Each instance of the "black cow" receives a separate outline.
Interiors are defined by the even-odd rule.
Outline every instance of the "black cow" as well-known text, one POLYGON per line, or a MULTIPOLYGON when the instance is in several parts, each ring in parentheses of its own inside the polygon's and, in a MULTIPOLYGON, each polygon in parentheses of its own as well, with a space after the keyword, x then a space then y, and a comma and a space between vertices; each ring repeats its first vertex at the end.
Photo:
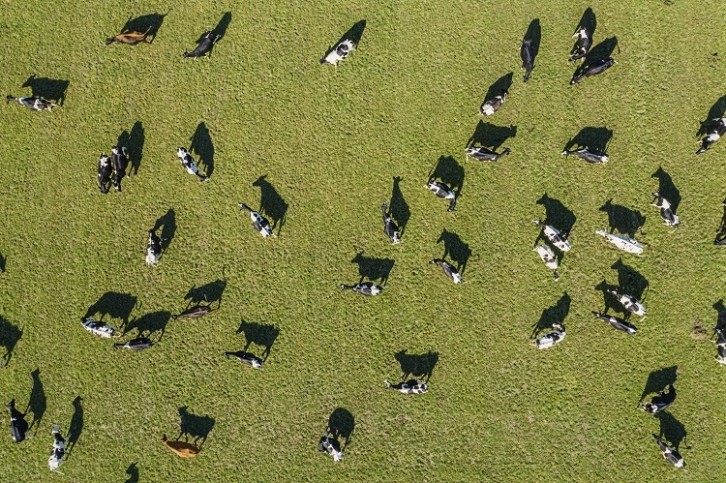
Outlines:
POLYGON ((216 34, 212 31, 206 31, 200 38, 197 42, 197 47, 191 52, 185 51, 183 55, 184 58, 191 57, 196 58, 208 55, 211 57, 211 51, 213 47, 216 43, 222 36, 221 34, 216 34))

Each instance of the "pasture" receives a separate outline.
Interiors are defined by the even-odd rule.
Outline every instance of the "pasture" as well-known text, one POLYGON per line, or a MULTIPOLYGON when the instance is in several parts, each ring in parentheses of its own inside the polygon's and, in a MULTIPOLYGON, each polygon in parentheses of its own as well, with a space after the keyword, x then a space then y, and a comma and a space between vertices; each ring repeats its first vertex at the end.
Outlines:
POLYGON ((15 344, 7 367, 0 369, 0 397, 41 416, 27 441, 14 445, 5 433, 0 442, 3 481, 565 481, 711 481, 726 469, 722 437, 724 368, 714 361, 715 344, 691 336, 694 321, 711 331, 724 293, 726 252, 712 244, 723 213, 726 141, 697 158, 697 131, 724 93, 726 4, 717 0, 636 1, 394 2, 146 1, 142 2, 8 1, 0 11, 2 94, 30 95, 29 77, 66 81, 35 86, 65 93, 63 104, 48 114, 5 103, 0 110, 0 248, 5 272, 0 273, 0 340, 15 344), (597 15, 594 45, 616 37, 614 68, 571 88, 570 37, 587 7, 597 15), (590 311, 603 309, 602 282, 638 284, 649 313, 632 338, 593 318, 590 311), (85 332, 78 321, 95 305, 109 311, 106 322, 148 328, 162 339, 147 352, 112 351, 110 342, 85 332), (563 258, 557 283, 532 250, 538 231, 531 220, 548 216, 573 219, 572 251, 563 258), (608 228, 607 200, 646 217, 637 239, 646 245, 640 258, 618 251, 593 232, 608 228), (98 193, 95 163, 127 131, 138 161, 120 192, 98 193), (402 368, 394 356, 431 353, 430 392, 410 397, 385 390, 384 379, 398 380, 402 368), (678 400, 661 420, 636 409, 651 372, 677 373, 678 400), (592 165, 559 154, 570 139, 586 127, 611 129, 608 164, 592 165), (353 432, 339 464, 316 450, 332 413, 340 407, 353 415, 353 432), (260 332, 272 344, 264 367, 257 372, 221 356, 245 347, 244 323, 268 326, 260 332), (130 17, 166 13, 151 45, 103 45, 130 17), (439 160, 460 169, 461 196, 455 213, 423 187, 439 160), (410 213, 400 245, 392 246, 381 230, 380 204, 391 200, 394 178, 410 213), (528 342, 534 327, 550 306, 564 319, 568 338, 548 351, 538 351, 528 342), (182 461, 161 445, 161 436, 179 434, 180 420, 207 439, 195 460, 182 461), (330 45, 359 20, 367 21, 358 50, 336 68, 318 62, 330 45), (265 204, 283 218, 278 238, 266 240, 252 229, 237 203, 265 204), (476 133, 498 139, 513 153, 494 164, 466 160, 463 149, 476 133), (664 226, 650 194, 669 178, 680 194, 680 228, 664 226), (74 431, 76 443, 57 476, 46 468, 53 422, 74 431), (365 298, 337 287, 359 280, 359 269, 374 271, 394 261, 382 296, 365 298), (455 285, 428 261, 445 253, 442 238, 467 257, 462 285, 455 285), (541 24, 541 42, 531 79, 523 84, 519 48, 531 20, 541 24), (509 98, 496 115, 481 119, 477 110, 492 83, 513 71, 509 98), (227 11, 229 22, 210 59, 182 59, 202 32, 216 27, 227 11), (185 173, 175 157, 176 148, 194 143, 205 158, 209 182, 201 183, 185 173), (677 471, 662 459, 651 435, 662 427, 678 439, 687 468, 677 471), (171 241, 156 268, 143 264, 146 238, 159 219, 171 241), (189 302, 211 296, 220 309, 197 320, 169 320, 189 302))

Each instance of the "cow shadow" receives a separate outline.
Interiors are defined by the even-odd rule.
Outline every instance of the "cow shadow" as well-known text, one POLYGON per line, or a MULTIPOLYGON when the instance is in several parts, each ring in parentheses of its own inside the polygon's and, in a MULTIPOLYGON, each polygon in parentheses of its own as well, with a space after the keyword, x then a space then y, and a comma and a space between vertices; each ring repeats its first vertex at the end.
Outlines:
POLYGON ((349 30, 344 33, 335 45, 336 45, 345 40, 350 40, 357 46, 361 39, 366 27, 367 21, 364 19, 355 23, 349 30))
POLYGON ((191 437, 193 445, 201 449, 209 434, 212 430, 215 423, 215 419, 209 416, 200 416, 189 413, 186 405, 178 408, 180 419, 180 433, 176 440, 180 440, 183 435, 187 443, 191 437))
POLYGON ((232 20, 232 12, 226 12, 212 31, 214 35, 218 36, 218 41, 222 39, 226 34, 228 28, 232 20))
POLYGON ((27 413, 29 411, 33 413, 33 420, 29 426, 28 430, 29 432, 35 425, 36 429, 35 433, 37 434, 38 428, 47 408, 47 399, 45 393, 43 384, 40 378, 40 370, 36 368, 31 374, 33 381, 31 392, 28 405, 24 412, 27 413))
POLYGON ((643 301, 647 288, 648 290, 649 280, 633 268, 623 263, 621 257, 610 267, 618 272, 618 284, 619 290, 635 297, 639 300, 643 301))
POLYGON ((137 465, 137 463, 131 463, 126 470, 126 473, 128 476, 127 480, 123 483, 138 483, 139 481, 139 471, 137 465))
POLYGON ((457 199, 460 195, 463 185, 465 173, 463 168, 452 156, 441 156, 432 170, 429 175, 429 182, 437 179, 446 184, 454 191, 457 199))
POLYGON ((145 138, 145 134, 142 122, 140 121, 136 121, 133 126, 130 133, 125 130, 119 135, 117 142, 117 146, 122 147, 127 147, 129 161, 132 167, 134 174, 137 174, 140 166, 143 155, 143 149, 145 138))
POLYGON ((16 345, 22 336, 23 335, 23 331, 0 315, 0 346, 4 347, 5 352, 0 359, 2 363, 0 367, 6 367, 9 363, 16 345))
POLYGON ((542 331, 552 328, 554 324, 558 323, 563 324, 569 312, 571 303, 571 298, 566 291, 560 298, 555 305, 549 307, 543 310, 539 320, 534 324, 530 338, 534 338, 542 331))
POLYGON ((7 256, 5 255, 0 254, 0 273, 5 273, 6 271, 7 260, 7 256))
POLYGON ((714 242, 715 245, 721 245, 726 244, 726 200, 724 200, 723 205, 723 212, 722 217, 714 242))
POLYGON ((532 65, 535 65, 536 58, 538 54, 541 42, 541 29, 540 20, 537 18, 531 21, 526 32, 522 42, 523 46, 528 40, 531 46, 532 58, 532 65))
POLYGON ((651 177, 657 178, 659 182, 658 193, 665 198, 671 203, 671 209, 674 213, 676 212, 681 200, 680 192, 675 186, 671 177, 661 166, 653 174, 651 177))
POLYGON ((406 349, 395 354, 394 357, 400 364, 402 373, 401 380, 407 380, 411 376, 419 377, 427 381, 429 380, 440 356, 437 352, 430 352, 423 354, 408 354, 406 349))
POLYGON ((68 432, 66 450, 66 458, 68 458, 78 441, 82 432, 84 424, 84 410, 81 403, 82 399, 79 394, 73 401, 74 410, 68 432))
POLYGON ((188 306, 197 305, 204 302, 210 304, 217 303, 219 308, 221 305, 222 297, 227 285, 226 279, 219 279, 198 287, 196 285, 190 289, 183 299, 188 300, 188 306))
POLYGON ((590 6, 584 12, 573 34, 577 32, 582 28, 584 28, 589 32, 591 36, 595 36, 594 35, 597 25, 596 15, 590 6))
POLYGON ((586 54, 583 66, 589 65, 595 62, 611 56, 618 44, 618 40, 616 36, 607 38, 596 45, 586 54))
POLYGON ((161 228, 161 233, 158 235, 161 239, 162 250, 166 250, 171 243, 175 235, 177 227, 175 216, 175 212, 173 209, 169 209, 163 216, 156 220, 153 229, 154 232, 161 228))
POLYGON ((403 179, 399 176, 394 176, 393 181, 392 192, 389 205, 389 210, 392 217, 394 218, 398 225, 399 231, 399 236, 402 237, 411 214, 409 206, 404 197, 400 187, 400 183, 403 179))
POLYGON ((327 428, 327 432, 330 437, 340 443, 343 439, 342 449, 346 448, 350 442, 355 426, 355 417, 346 409, 338 407, 330 415, 327 428))
POLYGON ((206 176, 210 178, 214 170, 214 155, 215 151, 210 132, 205 123, 206 122, 200 122, 190 140, 191 144, 189 150, 195 152, 198 157, 199 164, 204 166, 206 176))
POLYGON ((726 329, 726 307, 722 298, 715 303, 714 302, 713 307, 717 312, 717 316, 716 323, 713 329, 719 329, 723 330, 726 329))
POLYGON ((44 99, 55 102, 59 105, 63 106, 66 96, 66 91, 69 85, 70 81, 66 80, 52 79, 44 77, 37 77, 34 73, 25 81, 22 87, 30 87, 33 96, 43 97, 44 99))
POLYGON ((603 292, 604 308, 601 312, 606 315, 610 309, 612 309, 622 314, 622 318, 627 321, 629 320, 631 314, 621 306, 613 294, 608 291, 613 290, 617 291, 621 289, 614 285, 608 284, 606 280, 604 280, 594 287, 597 290, 603 292))
POLYGON ((99 314, 101 322, 106 315, 112 318, 121 320, 120 328, 124 328, 129 322, 129 317, 137 302, 137 298, 131 294, 114 292, 105 292, 96 303, 89 307, 83 319, 99 314))
POLYGON ((490 100, 499 95, 504 91, 509 91, 512 84, 513 78, 513 72, 509 72, 498 79, 492 84, 490 86, 484 99, 484 103, 490 100))
POLYGON ((559 200, 549 197, 546 192, 545 192, 540 199, 536 201, 536 204, 545 206, 545 218, 544 223, 555 227, 564 233, 569 233, 572 229, 577 219, 577 218, 573 211, 564 206, 559 200))
POLYGON ((724 95, 715 102, 710 109, 704 121, 701 121, 699 128, 696 133, 696 137, 698 138, 706 134, 707 131, 714 119, 718 118, 722 118, 726 112, 726 95, 724 95))
POLYGON ((130 17, 126 22, 121 30, 121 33, 132 32, 137 32, 144 33, 148 31, 147 38, 151 40, 147 42, 152 43, 161 27, 168 12, 166 14, 152 13, 133 18, 130 17))
POLYGON ((251 184, 261 189, 261 195, 260 210, 272 220, 272 229, 277 228, 278 232, 277 235, 280 236, 282 228, 286 220, 286 216, 289 206, 270 182, 266 179, 268 175, 262 175, 251 184))
POLYGON ((671 443, 672 446, 678 451, 681 443, 686 439, 687 433, 685 426, 666 410, 657 414, 660 425, 660 437, 664 438, 671 443))
POLYGON ((363 251, 359 251, 351 261, 351 263, 358 264, 358 268, 360 279, 359 283, 362 283, 366 279, 376 282, 383 286, 385 286, 394 265, 396 261, 386 258, 375 258, 364 256, 363 251))
POLYGON ((647 395, 662 391, 670 385, 675 383, 677 378, 677 366, 671 366, 652 371, 649 375, 639 401, 642 402, 647 395))
POLYGON ((503 126, 497 126, 490 123, 479 120, 474 132, 468 141, 466 147, 483 146, 491 149, 496 150, 510 138, 516 137, 517 131, 517 126, 511 124, 509 127, 503 126))
POLYGON ((450 260, 456 263, 456 269, 462 276, 472 252, 468 244, 464 243, 461 239, 458 234, 448 231, 444 228, 436 244, 443 242, 444 244, 444 253, 441 258, 445 260, 448 256, 450 260))
POLYGON ((613 131, 604 127, 585 127, 579 131, 577 135, 570 139, 563 149, 566 150, 572 150, 573 147, 580 149, 584 148, 603 154, 607 153, 607 149, 613 135, 613 131))
POLYGON ((130 322, 128 327, 123 331, 123 335, 135 329, 138 331, 138 337, 150 337, 154 334, 158 333, 159 335, 157 341, 161 340, 165 332, 166 327, 171 317, 171 313, 168 311, 158 311, 145 314, 143 316, 134 319, 130 322))
POLYGON ((265 361, 269 356, 272 346, 279 335, 279 329, 273 325, 269 324, 262 324, 254 322, 248 322, 243 319, 237 331, 238 334, 244 333, 246 341, 244 351, 246 352, 253 343, 265 348, 260 357, 265 361))
POLYGON ((647 218, 639 211, 633 210, 624 206, 612 203, 612 199, 606 201, 599 211, 608 213, 608 222, 611 234, 617 231, 621 234, 626 235, 632 238, 640 230, 642 234, 642 228, 647 218))

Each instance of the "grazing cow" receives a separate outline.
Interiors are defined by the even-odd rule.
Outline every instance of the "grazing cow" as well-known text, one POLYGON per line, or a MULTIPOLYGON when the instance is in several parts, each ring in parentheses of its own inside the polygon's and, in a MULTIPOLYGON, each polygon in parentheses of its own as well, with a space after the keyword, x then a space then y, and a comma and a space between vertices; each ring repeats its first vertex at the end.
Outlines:
POLYGON ((573 155, 589 163, 594 164, 601 164, 609 162, 609 157, 605 154, 586 148, 576 150, 563 150, 561 154, 566 157, 573 155))
POLYGON ((558 268, 559 264, 554 252, 550 247, 544 244, 538 244, 533 248, 537 253, 546 266, 548 268, 553 271, 553 276, 555 281, 559 280, 558 268))
POLYGON ((671 383, 668 387, 668 392, 662 391, 652 398, 650 402, 643 404, 642 408, 647 412, 654 415, 666 409, 673 404, 676 398, 676 391, 673 385, 671 383))
POLYGON ((158 263, 162 252, 162 247, 161 238, 157 236, 153 230, 149 230, 149 238, 147 243, 146 258, 146 263, 148 266, 152 266, 158 263))
POLYGON ((522 60, 522 66, 525 70, 523 82, 527 82, 531 75, 532 71, 534 67, 534 57, 535 55, 533 41, 532 39, 525 39, 522 44, 520 51, 520 55, 522 60))
POLYGON ((216 34, 212 31, 206 31, 200 38, 197 42, 197 47, 191 52, 185 51, 183 55, 184 58, 191 57, 196 58, 204 56, 208 54, 211 58, 211 51, 213 47, 216 43, 222 36, 221 34, 216 34))
POLYGON ((715 342, 717 346, 718 354, 716 355, 716 359, 721 365, 726 365, 726 335, 722 329, 715 327, 713 331, 717 334, 717 338, 715 342))
POLYGON ((275 235, 268 219, 264 217, 258 212, 252 209, 247 205, 243 203, 239 203, 239 209, 249 211, 252 225, 264 238, 268 238, 275 235))
POLYGON ((643 246, 634 239, 625 236, 612 234, 604 230, 597 230, 595 233, 603 236, 606 240, 620 249, 629 253, 640 255, 643 251, 643 246))
POLYGON ((321 438, 319 442, 318 447, 320 451, 326 453, 332 457, 333 461, 337 462, 343 460, 343 454, 341 450, 339 442, 335 439, 332 439, 326 435, 321 438))
POLYGON ((95 321, 91 316, 85 319, 81 319, 82 326, 88 331, 103 338, 111 338, 119 336, 117 329, 101 321, 95 321))
POLYGON ((99 188, 101 193, 108 193, 110 187, 113 170, 113 166, 109 157, 105 155, 101 155, 98 162, 98 182, 99 188))
POLYGON ((200 318, 208 314, 213 311, 210 305, 195 305, 188 308, 179 314, 171 316, 172 320, 188 318, 189 319, 193 319, 200 318))
POLYGON ((571 249, 571 245, 568 240, 570 232, 563 233, 554 227, 545 223, 540 220, 534 220, 534 224, 542 229, 542 234, 559 250, 563 252, 569 252, 571 249))
POLYGON ((180 146, 177 151, 177 155, 182 165, 189 174, 194 175, 201 181, 207 181, 210 179, 205 174, 200 171, 194 160, 188 151, 188 150, 180 146))
POLYGON ((53 107, 56 107, 56 104, 50 101, 46 100, 41 97, 37 96, 16 97, 9 95, 6 98, 7 102, 16 101, 20 104, 27 108, 31 110, 38 111, 51 111, 53 107))
POLYGON ((606 289, 607 293, 611 294, 627 311, 641 317, 645 317, 646 313, 646 309, 643 304, 631 295, 626 294, 622 294, 617 291, 613 289, 606 289))
POLYGON ((337 68, 338 62, 347 58, 356 48, 355 43, 349 39, 344 39, 328 52, 320 61, 321 64, 330 64, 337 68))
POLYGON ((574 75, 570 83, 572 85, 578 84, 582 79, 603 73, 615 64, 615 60, 610 57, 606 57, 595 61, 591 64, 585 65, 574 75))
POLYGON ((619 318, 606 315, 599 312, 592 312, 595 317, 609 324, 614 328, 618 330, 626 333, 629 335, 633 335, 637 332, 637 328, 632 325, 624 320, 619 318))
POLYGON ((658 445, 663 457, 676 468, 683 468, 685 465, 684 461, 682 457, 677 451, 676 449, 669 446, 664 442, 660 436, 653 435, 654 439, 658 445))
POLYGON ((142 42, 151 43, 148 37, 152 27, 150 26, 146 32, 131 31, 123 32, 114 36, 107 38, 105 42, 106 45, 110 45, 113 43, 117 43, 129 45, 136 45, 142 42))
POLYGON ((12 440, 16 443, 22 442, 25 438, 29 427, 27 422, 25 420, 25 414, 18 411, 15 406, 15 401, 13 398, 7 405, 10 415, 10 432, 12 440))
POLYGON ((387 389, 395 390, 404 394, 424 394, 428 392, 429 388, 427 383, 423 381, 416 379, 412 379, 407 381, 396 384, 392 384, 387 380, 385 380, 385 384, 387 389))
POLYGON ((475 147, 472 146, 466 149, 466 157, 472 157, 479 161, 496 161, 500 158, 508 155, 512 152, 509 148, 505 148, 502 152, 498 153, 495 151, 483 146, 475 147))
POLYGON ((340 284, 340 288, 343 290, 351 290, 360 294, 367 296, 375 296, 381 294, 383 290, 383 287, 372 282, 363 282, 353 285, 340 284))
POLYGON ((429 262, 442 268, 447 277, 451 279, 455 284, 459 284, 463 282, 463 279, 460 273, 449 263, 442 259, 434 259, 429 262))
POLYGON ((651 203, 652 206, 659 208, 661 216, 667 226, 672 227, 679 225, 680 221, 678 216, 674 212, 671 207, 671 203, 657 192, 652 193, 656 199, 654 203, 651 203))
POLYGON ((705 136, 702 140, 702 144, 695 154, 697 155, 701 154, 707 150, 723 136, 726 132, 726 117, 718 118, 713 119, 711 124, 708 129, 705 136))
POLYGON ((113 183, 118 192, 122 191, 121 186, 121 181, 126 175, 126 169, 129 163, 128 155, 128 151, 126 147, 122 147, 114 146, 112 149, 112 157, 111 157, 114 173, 113 183))
POLYGON ((555 322, 550 326, 555 330, 549 332, 533 341, 537 349, 546 349, 552 347, 557 344, 564 340, 566 333, 564 326, 560 322, 555 322))
POLYGON ((588 31, 585 27, 581 27, 571 38, 576 38, 575 44, 572 49, 570 58, 568 60, 571 62, 581 59, 589 52, 592 44, 592 33, 588 31))
POLYGON ((226 359, 233 358, 241 362, 246 365, 256 369, 262 368, 264 361, 260 358, 249 352, 243 351, 231 352, 223 352, 226 359))
POLYGON ((130 340, 124 343, 113 343, 113 349, 117 350, 121 348, 126 349, 133 351, 139 351, 147 349, 153 346, 153 342, 149 338, 143 337, 139 337, 130 340))
POLYGON ((500 94, 484 102, 480 107, 480 115, 490 116, 497 112, 502 105, 505 101, 509 91, 503 88, 500 94))
POLYGON ((448 211, 455 211, 456 207, 457 198, 457 194, 443 182, 431 180, 424 186, 429 190, 433 192, 437 197, 449 200, 450 202, 449 206, 448 211))
POLYGON ((193 458, 199 453, 200 449, 199 447, 192 443, 181 441, 169 441, 165 433, 162 438, 162 443, 177 455, 183 458, 193 458))
POLYGON ((65 446, 66 440, 61 434, 59 425, 55 424, 52 429, 52 434, 54 438, 53 446, 48 460, 49 470, 54 471, 62 464, 65 453, 65 446))
POLYGON ((388 209, 390 207, 385 203, 381 205, 382 216, 384 225, 384 232, 388 237, 389 239, 394 245, 400 243, 400 234, 399 229, 392 217, 388 209))

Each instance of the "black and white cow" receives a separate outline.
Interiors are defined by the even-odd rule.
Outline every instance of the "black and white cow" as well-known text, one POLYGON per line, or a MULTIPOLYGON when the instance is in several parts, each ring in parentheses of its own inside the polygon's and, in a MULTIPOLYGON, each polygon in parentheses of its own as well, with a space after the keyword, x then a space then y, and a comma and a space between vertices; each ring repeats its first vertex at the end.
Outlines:
POLYGON ((350 290, 366 296, 375 296, 381 294, 383 290, 383 287, 372 282, 362 282, 354 285, 350 285, 342 284, 341 283, 339 287, 343 290, 350 290))
POLYGON ((672 227, 679 225, 680 221, 678 216, 673 211, 671 203, 657 192, 652 193, 656 200, 651 205, 659 208, 661 216, 667 226, 672 227))
POLYGON ((621 250, 638 255, 642 254, 644 246, 634 239, 623 235, 618 235, 610 233, 605 230, 597 230, 595 233, 604 237, 609 242, 621 250))
POLYGON ((606 315, 599 312, 592 312, 595 317, 609 324, 614 328, 618 330, 626 333, 629 335, 633 335, 637 332, 637 328, 631 324, 624 320, 616 317, 606 315))
POLYGON ((343 460, 343 455, 342 451, 340 447, 340 443, 335 439, 326 435, 321 438, 319 442, 318 447, 321 452, 326 453, 332 457, 333 461, 337 462, 343 460))
POLYGON ((584 57, 590 50, 592 43, 592 34, 585 27, 581 27, 571 38, 576 38, 575 45, 573 46, 569 60, 570 62, 578 60, 584 57))
POLYGON ((7 405, 10 415, 10 432, 12 440, 16 443, 22 442, 26 437, 29 426, 25 419, 25 414, 18 411, 15 406, 15 401, 13 398, 7 405))
POLYGON ((586 148, 576 150, 563 150, 561 154, 566 157, 573 155, 589 163, 594 164, 601 164, 609 162, 609 157, 605 154, 586 148))
POLYGON ((645 317, 646 313, 646 308, 638 299, 631 295, 620 293, 614 289, 607 289, 607 292, 613 296, 627 311, 641 317, 645 317))
POLYGON ((275 235, 273 231, 270 223, 268 219, 264 217, 258 212, 254 210, 244 203, 241 203, 238 205, 241 210, 245 210, 249 212, 252 225, 264 238, 268 238, 275 235))
POLYGON ((146 257, 146 265, 151 266, 156 265, 159 261, 160 257, 162 253, 162 243, 161 238, 157 236, 153 230, 149 230, 149 236, 147 244, 146 257))
POLYGON ((706 135, 702 140, 702 144, 695 154, 699 155, 706 151, 726 133, 726 117, 713 119, 707 130, 706 135))
POLYGON ((463 282, 463 278, 457 269, 443 259, 433 259, 429 263, 441 267, 447 277, 451 279, 455 284, 459 284, 463 282))
POLYGON ((568 240, 569 236, 569 231, 564 233, 553 226, 545 223, 540 220, 533 220, 534 224, 542 229, 542 235, 559 250, 564 253, 570 251, 572 247, 568 240))
POLYGON ((495 151, 483 146, 475 147, 472 146, 466 149, 466 156, 471 157, 479 161, 496 161, 500 158, 508 155, 511 153, 511 149, 505 148, 502 152, 498 153, 495 151))
POLYGON ((497 112, 505 101, 509 91, 503 88, 500 94, 484 102, 480 107, 480 115, 490 116, 497 112))
POLYGON ((48 461, 49 469, 53 471, 57 470, 62 463, 65 455, 65 438, 62 436, 59 425, 54 425, 52 429, 52 434, 54 438, 53 446, 48 461))
POLYGON ((177 150, 177 155, 180 162, 185 169, 190 175, 194 175, 201 181, 205 181, 209 180, 208 176, 201 172, 195 162, 191 155, 186 148, 180 147, 177 150))
POLYGON ((683 468, 685 465, 684 459, 682 457, 677 451, 676 449, 669 446, 664 442, 660 436, 653 435, 653 436, 661 452, 663 457, 676 468, 683 468))
POLYGON ((108 193, 112 180, 113 172, 113 168, 111 158, 105 155, 100 155, 98 162, 98 176, 97 176, 99 188, 101 193, 108 193))
POLYGON ((348 57, 356 48, 356 44, 350 39, 344 39, 334 46, 320 61, 321 64, 327 64, 332 65, 337 68, 337 64, 348 57))
POLYGON ((449 187, 445 183, 438 181, 432 179, 424 186, 429 190, 433 192, 437 197, 445 199, 450 201, 448 211, 455 211, 456 207, 457 199, 457 194, 449 187))
POLYGON ((392 384, 387 380, 385 380, 385 384, 387 389, 395 390, 404 394, 424 394, 428 392, 429 388, 426 382, 415 379, 412 379, 407 381, 403 381, 397 384, 392 384))
POLYGON ((16 97, 9 95, 6 98, 7 102, 15 101, 27 108, 31 110, 38 111, 51 111, 53 107, 56 107, 56 104, 50 101, 46 100, 41 97, 36 96, 16 97))
POLYGON ((112 146, 112 154, 111 158, 113 167, 113 183, 118 192, 122 191, 121 186, 121 181, 126 175, 126 169, 129 163, 128 155, 128 151, 126 147, 112 146))
POLYGON ((676 398, 676 391, 673 385, 671 383, 668 387, 668 392, 662 391, 651 399, 651 401, 642 405, 642 408, 647 412, 654 415, 666 409, 673 404, 676 398))
POLYGON ((400 243, 400 234, 399 229, 392 217, 388 209, 389 208, 388 204, 384 203, 381 207, 383 221, 384 227, 384 232, 392 243, 393 245, 400 243))
POLYGON ((533 341, 537 349, 547 349, 561 342, 566 337, 566 332, 564 327, 561 323, 557 322, 552 324, 553 331, 549 332, 533 341))
POLYGON ((726 335, 722 328, 715 327, 713 331, 717 334, 717 338, 715 341, 717 348, 718 354, 716 355, 716 359, 721 365, 726 365, 726 335))
POLYGON ((255 369, 261 369, 264 361, 260 358, 249 352, 242 350, 235 352, 224 352, 224 357, 228 359, 231 358, 235 359, 244 364, 255 369))
POLYGON ((606 57, 595 61, 591 64, 585 65, 574 75, 570 83, 572 85, 578 84, 582 79, 600 74, 606 71, 616 63, 615 60, 610 57, 606 57))
POLYGON ((153 346, 153 342, 149 338, 143 337, 138 337, 128 341, 124 343, 113 343, 113 349, 116 350, 121 349, 121 348, 133 351, 141 351, 149 348, 153 346))
POLYGON ((204 56, 208 54, 211 58, 211 51, 217 41, 221 38, 221 34, 216 34, 212 31, 208 31, 203 34, 197 42, 196 48, 190 52, 185 50, 183 57, 187 58, 189 57, 196 58, 204 56))
POLYGON ((554 252, 548 245, 542 244, 538 244, 533 248, 538 254, 543 263, 553 272, 553 276, 555 281, 559 280, 559 275, 558 271, 559 263, 557 258, 554 252))

